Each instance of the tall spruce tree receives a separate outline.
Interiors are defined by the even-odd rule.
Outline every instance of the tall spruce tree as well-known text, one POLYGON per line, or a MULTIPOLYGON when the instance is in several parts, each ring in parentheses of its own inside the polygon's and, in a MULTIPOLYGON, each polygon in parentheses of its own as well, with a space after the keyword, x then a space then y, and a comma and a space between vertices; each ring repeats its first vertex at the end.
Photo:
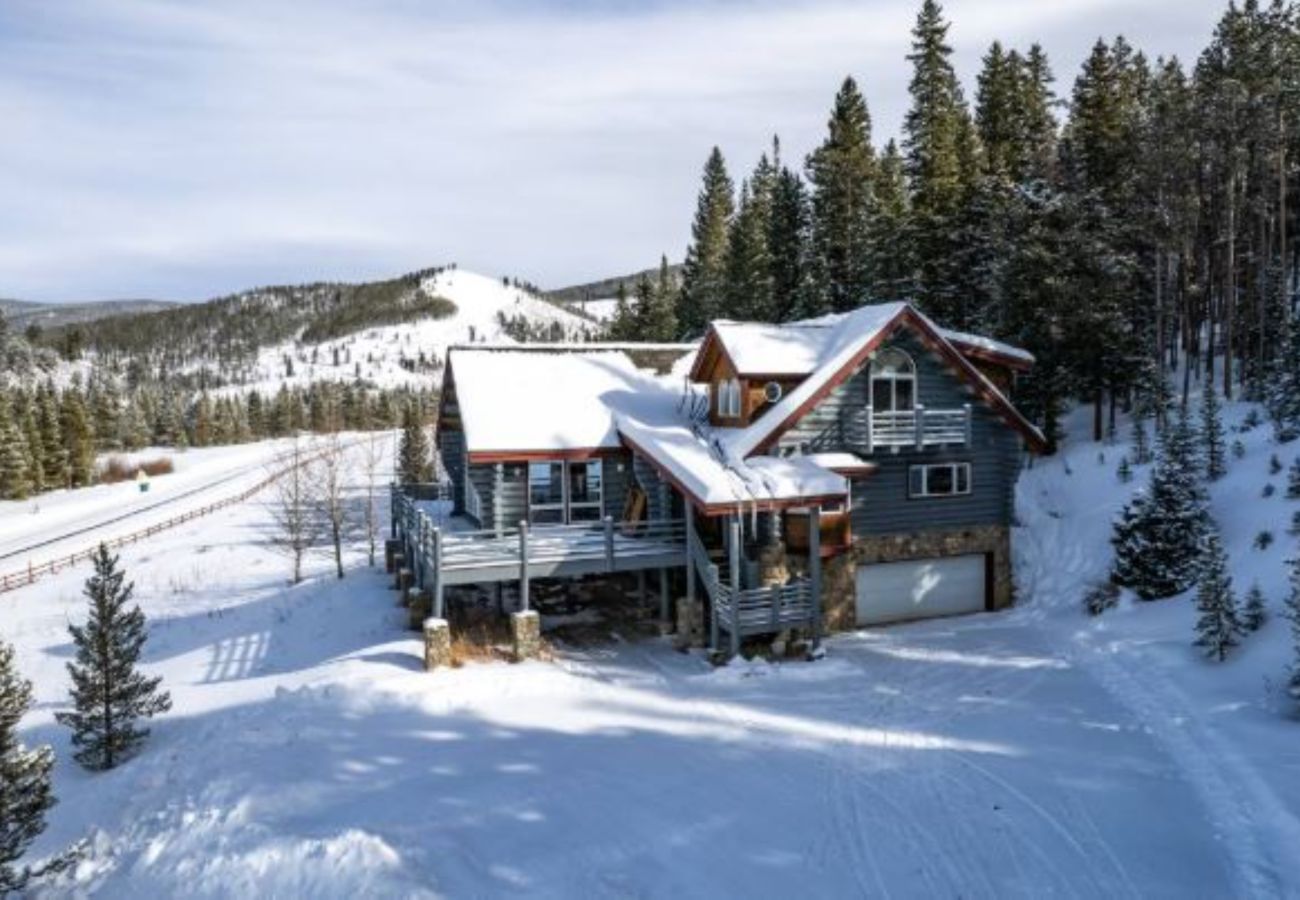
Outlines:
POLYGON ((804 182, 798 173, 785 166, 779 166, 773 187, 770 227, 768 241, 771 264, 771 304, 774 321, 787 321, 795 318, 804 307, 806 295, 811 286, 809 255, 811 216, 810 202, 804 182))
POLYGON ((403 410, 402 423, 402 430, 399 443, 398 462, 398 471, 399 479, 402 484, 416 484, 428 482, 431 478, 430 445, 419 410, 415 404, 409 402, 403 410))
POLYGON ((773 291, 770 245, 772 210, 772 195, 776 172, 765 154, 756 168, 752 178, 742 185, 738 207, 729 232, 727 267, 727 286, 724 317, 739 320, 772 321, 776 318, 773 291))
POLYGON ((1196 624, 1197 637, 1193 643, 1207 655, 1223 662, 1231 648, 1236 646, 1243 629, 1227 566, 1227 558, 1217 533, 1212 530, 1208 536, 1197 589, 1196 604, 1199 615, 1196 624))
POLYGON ((1300 552, 1294 559, 1290 560, 1289 593, 1286 601, 1287 615, 1290 622, 1292 649, 1292 662, 1287 683, 1288 694, 1296 701, 1300 703, 1300 552))
POLYGON ((1115 524, 1112 540, 1116 555, 1112 578, 1117 583, 1130 588, 1142 599, 1151 600, 1173 596, 1191 587, 1199 577, 1201 561, 1210 532, 1210 525, 1203 486, 1199 482, 1203 466, 1196 453, 1194 433, 1185 410, 1162 436, 1160 456, 1152 472, 1150 486, 1127 504, 1115 524))
POLYGON ((692 240, 683 262, 681 295, 678 307, 679 327, 685 336, 699 335, 724 306, 726 299, 729 232, 735 209, 735 190, 720 149, 714 147, 705 165, 703 181, 692 226, 692 240))
POLYGON ((144 614, 138 605, 128 608, 134 585, 124 583, 125 573, 118 568, 118 559, 101 543, 93 558, 94 574, 85 582, 84 593, 89 601, 89 618, 85 626, 68 626, 76 649, 76 659, 67 666, 72 679, 73 711, 56 713, 56 720, 71 728, 76 760, 90 770, 110 769, 134 756, 150 732, 139 723, 171 708, 170 694, 160 690, 161 677, 147 678, 135 668, 148 635, 144 614))
POLYGON ((945 324, 960 328, 969 320, 956 253, 960 243, 959 217, 970 188, 971 166, 976 139, 962 91, 951 62, 952 49, 947 43, 948 24, 937 0, 924 0, 912 32, 912 49, 907 58, 914 68, 909 88, 911 103, 903 125, 905 166, 912 190, 912 248, 918 263, 917 300, 925 310, 945 324))
POLYGON ((909 239, 910 204, 904 161, 896 142, 891 139, 886 145, 876 167, 875 212, 869 237, 873 267, 873 288, 876 298, 882 301, 908 301, 913 298, 915 265, 909 239))
POLYGON ((812 194, 812 224, 811 233, 815 288, 809 293, 803 312, 809 316, 829 311, 846 311, 868 302, 872 295, 872 249, 869 232, 876 207, 874 194, 875 156, 871 141, 871 122, 867 104, 854 79, 849 76, 838 91, 828 123, 828 133, 822 144, 808 156, 805 169, 812 194))
POLYGON ((1202 394, 1201 421, 1200 437, 1205 463, 1206 477, 1212 481, 1220 479, 1226 473, 1227 459, 1226 437, 1221 418, 1220 405, 1214 383, 1207 383, 1202 394))
POLYGON ((51 782, 51 773, 54 760, 52 750, 47 746, 29 749, 19 741, 17 731, 19 722, 31 705, 31 684, 19 676, 14 663, 14 649, 0 640, 0 897, 22 890, 32 874, 30 869, 16 866, 30 844, 45 829, 45 814, 55 803, 51 782))

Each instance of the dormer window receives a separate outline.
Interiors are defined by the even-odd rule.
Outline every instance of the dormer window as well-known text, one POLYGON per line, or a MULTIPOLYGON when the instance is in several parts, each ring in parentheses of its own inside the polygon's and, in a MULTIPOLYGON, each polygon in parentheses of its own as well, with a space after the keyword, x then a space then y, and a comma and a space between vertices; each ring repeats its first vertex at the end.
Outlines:
POLYGON ((916 402, 916 373, 915 366, 910 356, 901 350, 894 348, 888 348, 876 354, 871 367, 871 400, 873 409, 877 412, 897 412, 914 410, 916 402))

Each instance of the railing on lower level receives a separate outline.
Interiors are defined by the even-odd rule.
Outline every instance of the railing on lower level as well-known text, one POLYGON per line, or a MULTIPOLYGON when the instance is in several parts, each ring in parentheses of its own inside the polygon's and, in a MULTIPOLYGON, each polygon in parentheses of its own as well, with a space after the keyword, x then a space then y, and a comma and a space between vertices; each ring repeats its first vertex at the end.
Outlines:
POLYGON ((972 438, 972 410, 969 404, 957 409, 928 409, 918 404, 913 410, 877 411, 870 405, 850 416, 845 423, 845 439, 851 446, 863 449, 867 453, 874 453, 877 449, 910 447, 918 450, 934 446, 969 446, 972 438))

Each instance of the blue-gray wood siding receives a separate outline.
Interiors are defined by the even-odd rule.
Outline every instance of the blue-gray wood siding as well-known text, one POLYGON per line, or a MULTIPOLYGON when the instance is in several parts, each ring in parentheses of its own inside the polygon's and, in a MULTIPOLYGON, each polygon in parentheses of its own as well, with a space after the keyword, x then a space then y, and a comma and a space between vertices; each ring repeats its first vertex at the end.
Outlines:
POLYGON ((938 528, 956 528, 987 524, 1010 524, 1013 514, 1013 492, 1023 459, 1021 436, 975 395, 970 386, 912 336, 905 335, 890 343, 912 356, 917 368, 917 402, 930 409, 958 409, 969 403, 972 408, 972 439, 969 447, 930 448, 917 452, 915 448, 879 449, 867 457, 863 447, 850 445, 845 438, 845 424, 851 414, 864 410, 870 399, 870 370, 869 363, 834 390, 778 441, 778 451, 789 452, 800 446, 804 452, 854 451, 879 467, 872 475, 851 481, 851 523, 855 535, 884 534, 938 528), (908 496, 908 469, 916 463, 971 462, 972 488, 969 495, 911 500, 908 496))
POLYGON ((669 518, 671 511, 671 486, 663 480, 652 466, 639 456, 634 456, 634 470, 636 481, 647 496, 647 519, 658 520, 669 518))
MULTIPOLYGON (((516 527, 519 522, 528 518, 528 464, 524 462, 489 463, 469 465, 470 478, 478 490, 483 513, 478 525, 484 529, 506 529, 516 527)), ((631 472, 630 458, 624 455, 601 458, 603 485, 602 514, 621 519, 631 472)))
POLYGON ((439 430, 437 437, 438 448, 443 464, 451 480, 453 489, 453 514, 463 514, 465 509, 465 444, 463 432, 458 430, 439 430))

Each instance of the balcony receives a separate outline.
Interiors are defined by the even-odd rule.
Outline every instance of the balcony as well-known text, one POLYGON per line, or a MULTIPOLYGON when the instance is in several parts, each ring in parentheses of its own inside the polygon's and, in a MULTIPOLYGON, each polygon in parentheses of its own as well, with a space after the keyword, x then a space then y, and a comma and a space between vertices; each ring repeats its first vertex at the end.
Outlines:
POLYGON ((919 404, 913 410, 891 411, 875 411, 871 405, 851 415, 845 423, 845 441, 868 454, 887 448, 895 452, 902 448, 924 449, 928 447, 969 446, 971 442, 972 413, 969 403, 958 409, 928 409, 919 404))

